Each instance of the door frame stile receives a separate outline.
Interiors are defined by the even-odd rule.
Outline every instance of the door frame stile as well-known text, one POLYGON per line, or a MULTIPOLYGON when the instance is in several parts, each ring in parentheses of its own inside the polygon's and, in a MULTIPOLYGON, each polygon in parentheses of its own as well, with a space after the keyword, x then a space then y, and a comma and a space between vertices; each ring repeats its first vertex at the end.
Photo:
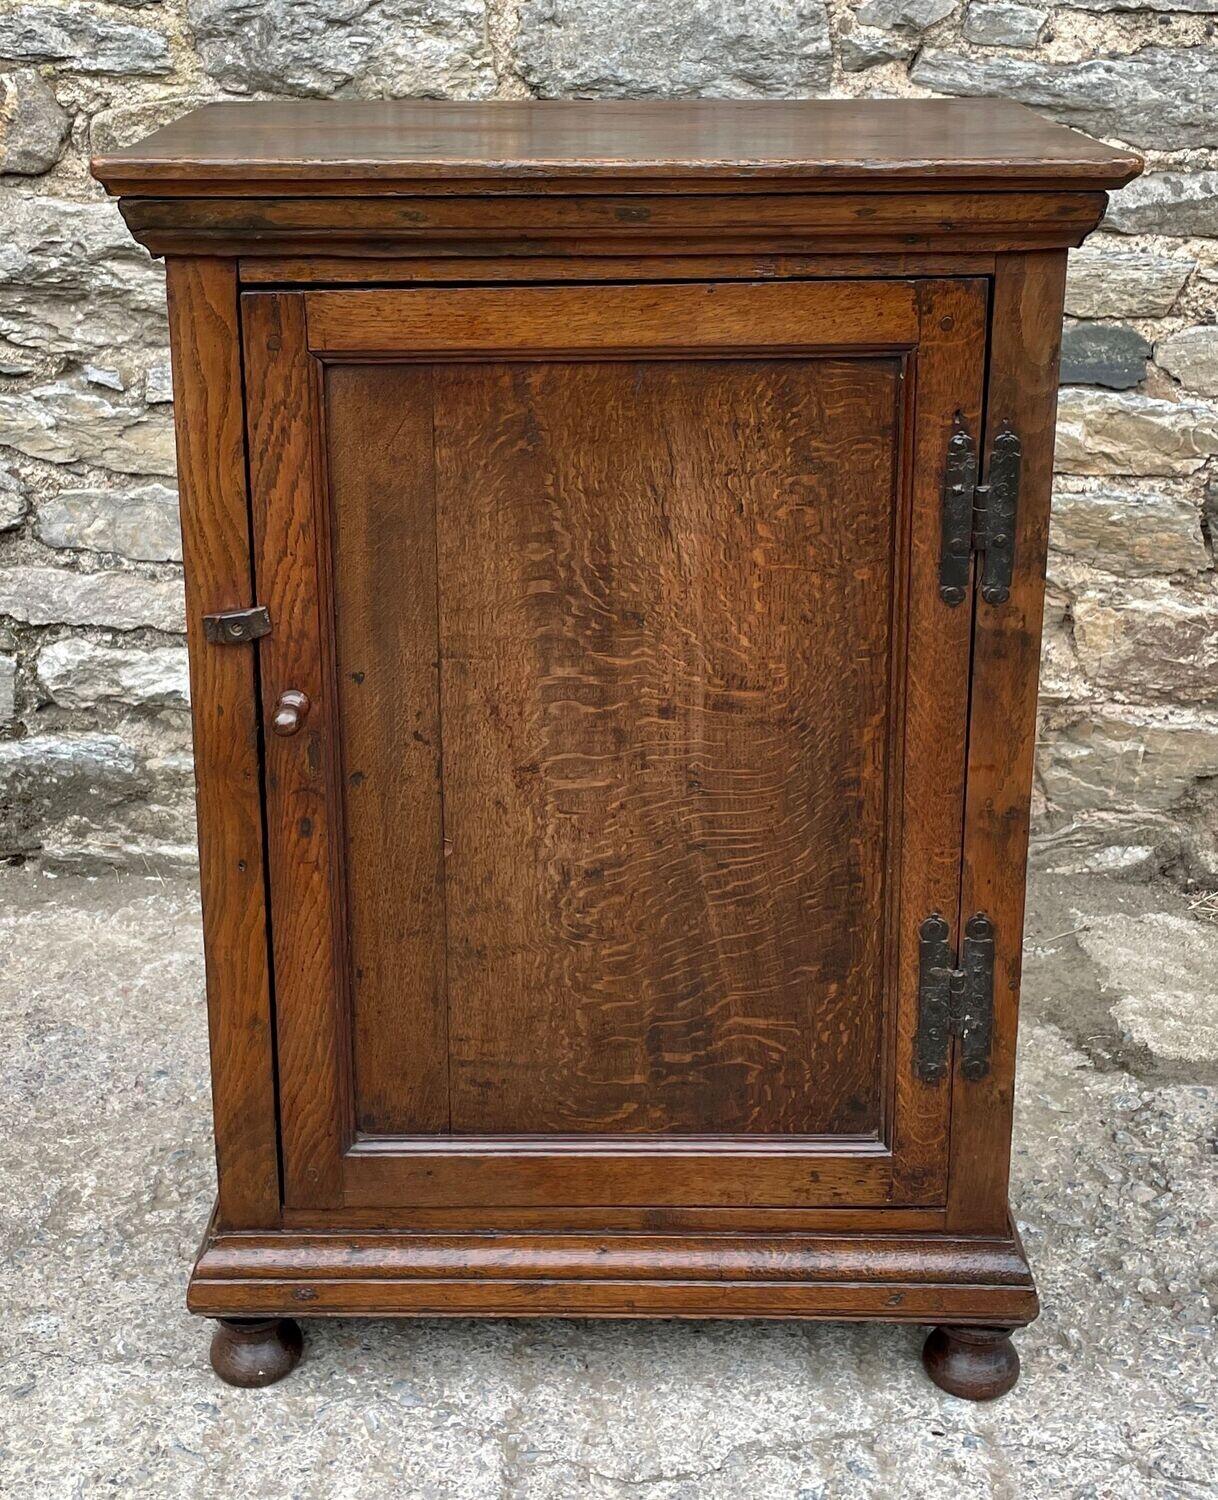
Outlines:
POLYGON ((304 293, 270 292, 242 295, 242 327, 247 384, 252 393, 247 414, 255 570, 262 601, 271 610, 272 632, 260 642, 263 723, 270 723, 277 693, 289 688, 304 692, 310 705, 301 733, 288 737, 264 735, 267 857, 270 889, 270 934, 277 991, 275 1014, 279 1063, 279 1108, 284 1201, 322 1209, 341 1206, 343 1156, 354 1138, 351 1101, 341 846, 341 798, 337 794, 332 728, 335 718, 327 523, 323 490, 321 364, 307 349, 304 293), (291 820, 274 816, 273 798, 292 803, 291 820), (282 1004, 288 975, 292 975, 293 1004, 282 1004))
POLYGON ((897 932, 901 957, 896 993, 893 1159, 906 1165, 893 1173, 898 1202, 943 1203, 948 1189, 948 1157, 943 1145, 950 1121, 951 1076, 930 1083, 914 1077, 913 1054, 918 1012, 919 926, 936 906, 952 922, 956 921, 960 878, 960 837, 964 808, 965 741, 970 629, 968 617, 946 607, 938 595, 942 466, 956 408, 979 423, 983 396, 989 284, 984 278, 932 278, 916 282, 920 321, 911 441, 907 617, 904 644, 905 695, 900 823, 905 840, 921 827, 925 846, 942 852, 932 866, 900 859, 897 932), (910 740, 920 735, 923 752, 911 752, 910 740), (939 710, 944 703, 954 707, 945 720, 939 710))
POLYGON ((979 1081, 965 1081, 959 1071, 959 1042, 953 1044, 948 1226, 962 1233, 1008 1233, 1008 1189, 1030 803, 1036 736, 1036 712, 1062 319, 1067 255, 1063 249, 997 256, 994 286, 984 452, 989 453, 1001 424, 1009 420, 1021 437, 1023 453, 1013 575, 1009 599, 998 606, 975 600, 968 764, 961 886, 961 913, 985 912, 996 924, 993 988, 993 1040, 989 1072, 979 1081))
POLYGON ((202 616, 255 605, 244 405, 240 291, 235 259, 172 256, 166 266, 191 689, 206 981, 218 1188, 215 1225, 232 1231, 265 1228, 280 1222, 281 1185, 264 837, 256 647, 217 648, 205 639, 202 616))

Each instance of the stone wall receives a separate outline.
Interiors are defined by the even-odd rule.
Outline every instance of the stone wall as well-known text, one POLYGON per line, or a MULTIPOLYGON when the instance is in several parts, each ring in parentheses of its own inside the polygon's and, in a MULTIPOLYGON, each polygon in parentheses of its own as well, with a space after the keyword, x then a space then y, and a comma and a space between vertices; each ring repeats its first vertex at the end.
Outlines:
POLYGON ((494 97, 700 94, 737 97, 919 94, 1008 95, 1091 133, 1147 151, 1150 173, 1115 200, 1104 231, 1072 259, 1038 779, 1039 857, 1058 867, 1166 868, 1184 877, 1218 884, 1218 613, 1213 542, 1218 510, 1218 0, 1059 0, 1039 6, 1006 0, 684 0, 21 0, 0 0, 0 735, 0 857, 36 854, 60 864, 185 862, 192 857, 187 693, 161 270, 134 245, 85 169, 91 150, 131 141, 207 98, 349 95, 494 97))

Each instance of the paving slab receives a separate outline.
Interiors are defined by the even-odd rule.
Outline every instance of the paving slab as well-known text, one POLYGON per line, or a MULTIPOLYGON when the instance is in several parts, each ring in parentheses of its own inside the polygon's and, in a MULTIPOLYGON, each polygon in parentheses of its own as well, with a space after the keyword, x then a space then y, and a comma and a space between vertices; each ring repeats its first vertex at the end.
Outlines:
POLYGON ((1188 1500, 1213 1495, 1218 1466, 1218 1349, 1214 1321, 1218 1243, 1215 1026, 1218 926, 1175 889, 1083 877, 1037 879, 1031 892, 1013 1200, 1045 1304, 1041 1319, 1019 1337, 1025 1376, 1011 1396, 985 1407, 957 1401, 932 1388, 918 1368, 919 1331, 885 1326, 768 1323, 342 1322, 306 1324, 306 1360, 284 1384, 241 1393, 217 1382, 206 1363, 206 1328, 183 1310, 184 1280, 214 1193, 197 895, 191 883, 122 876, 53 879, 28 868, 0 870, 0 1478, 2 1497, 315 1500, 891 1500, 919 1497, 1013 1500, 1188 1500))

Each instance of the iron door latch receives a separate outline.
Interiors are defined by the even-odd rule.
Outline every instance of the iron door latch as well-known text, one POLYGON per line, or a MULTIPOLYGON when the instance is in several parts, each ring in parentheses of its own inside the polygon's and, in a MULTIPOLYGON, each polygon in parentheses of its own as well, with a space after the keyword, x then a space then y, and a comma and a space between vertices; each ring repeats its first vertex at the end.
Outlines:
POLYGON ((205 640, 217 645, 238 645, 247 643, 270 634, 272 627, 269 611, 265 606, 256 607, 203 615, 202 621, 205 640))
POLYGON ((916 1078, 934 1084, 946 1075, 950 1040, 954 1036, 960 1040, 961 1070, 967 1081, 978 1081, 989 1072, 993 1025, 993 976, 995 925, 984 913, 977 913, 967 921, 958 968, 949 943, 949 925, 937 912, 923 921, 919 931, 919 1001, 913 1065, 916 1078))
POLYGON ((1020 438, 1005 419, 994 440, 987 484, 977 484, 977 455, 975 442, 957 411, 944 466, 939 592, 944 602, 953 608, 964 602, 972 554, 982 557, 981 594, 986 603, 997 606, 1008 600, 1013 573, 1022 452, 1020 438))

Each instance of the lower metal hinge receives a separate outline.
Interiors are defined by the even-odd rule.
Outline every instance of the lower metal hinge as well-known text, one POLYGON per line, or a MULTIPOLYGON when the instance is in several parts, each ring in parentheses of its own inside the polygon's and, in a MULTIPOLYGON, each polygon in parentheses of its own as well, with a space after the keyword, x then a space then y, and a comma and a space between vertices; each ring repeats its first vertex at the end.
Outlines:
POLYGON ((925 1082, 938 1082, 946 1075, 951 1037, 959 1039, 961 1072, 967 1080, 976 1081, 989 1072, 993 1025, 994 923, 983 913, 977 913, 967 921, 958 967, 949 942, 950 930, 947 921, 936 912, 922 922, 919 932, 919 1004, 913 1063, 915 1076, 925 1082))
POLYGON ((270 634, 272 626, 269 610, 262 606, 204 615, 202 621, 205 639, 210 643, 220 645, 238 645, 247 643, 270 634))
POLYGON ((978 483, 977 447, 959 412, 954 421, 944 466, 939 589, 942 600, 953 607, 962 603, 966 595, 971 557, 975 552, 980 558, 980 589, 983 599, 993 606, 1008 600, 1013 575, 1017 514, 1022 462, 1022 443, 1008 421, 1001 424, 990 456, 987 483, 978 483))

